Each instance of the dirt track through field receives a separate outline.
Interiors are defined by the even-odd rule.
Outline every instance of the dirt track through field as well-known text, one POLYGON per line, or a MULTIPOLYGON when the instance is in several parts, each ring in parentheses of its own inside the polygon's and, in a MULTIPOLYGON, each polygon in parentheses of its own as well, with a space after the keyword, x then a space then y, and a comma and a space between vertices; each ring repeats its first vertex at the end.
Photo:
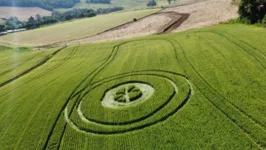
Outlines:
POLYGON ((177 20, 173 23, 169 25, 165 28, 166 27, 163 27, 163 31, 162 32, 158 31, 159 34, 166 33, 170 32, 177 28, 185 21, 189 18, 190 14, 178 14, 182 17, 181 18, 177 20))
POLYGON ((179 32, 191 29, 204 27, 225 22, 231 19, 238 17, 237 10, 237 6, 231 4, 231 0, 207 0, 205 1, 195 1, 195 3, 190 4, 176 7, 166 8, 161 11, 137 21, 122 25, 106 31, 97 35, 82 39, 69 42, 67 43, 70 45, 81 43, 99 42, 116 40, 154 34, 158 34, 172 32, 179 32))
POLYGON ((185 13, 190 14, 190 16, 184 23, 174 30, 174 32, 179 32, 191 29, 200 28, 217 24, 224 22, 226 22, 231 19, 236 18, 238 17, 237 8, 237 6, 231 4, 231 0, 208 0, 202 2, 189 5, 182 6, 170 8, 163 10, 164 11, 172 11, 180 13, 185 13))
POLYGON ((54 56, 67 47, 62 47, 64 48, 61 48, 54 52, 49 56, 48 56, 44 59, 42 60, 37 64, 26 70, 20 74, 19 74, 12 78, 2 83, 0 83, 0 88, 1 88, 9 84, 18 79, 31 72, 39 67, 43 65, 48 61, 54 56))
POLYGON ((92 42, 101 41, 116 40, 124 38, 128 38, 132 37, 148 35, 153 34, 159 34, 172 31, 174 29, 180 25, 187 19, 188 19, 189 14, 180 14, 176 12, 172 11, 167 11, 165 12, 158 12, 154 14, 136 21, 131 22, 111 29, 97 35, 89 37, 84 39, 72 41, 73 42, 68 43, 69 45, 81 43, 85 43, 92 42))

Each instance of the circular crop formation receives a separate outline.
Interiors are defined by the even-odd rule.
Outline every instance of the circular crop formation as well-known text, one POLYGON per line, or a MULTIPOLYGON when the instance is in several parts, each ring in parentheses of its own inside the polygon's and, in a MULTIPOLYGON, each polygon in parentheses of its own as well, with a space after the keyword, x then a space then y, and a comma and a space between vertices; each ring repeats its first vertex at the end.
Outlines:
POLYGON ((188 78, 183 75, 172 72, 164 71, 155 71, 151 70, 149 71, 141 71, 126 73, 106 78, 95 82, 85 87, 83 91, 76 95, 75 100, 69 102, 64 111, 64 115, 67 122, 70 126, 79 132, 92 134, 119 134, 143 129, 154 125, 166 120, 167 119, 172 116, 185 105, 192 95, 192 86, 189 81, 188 78))
POLYGON ((154 88, 147 84, 141 83, 126 83, 122 85, 121 85, 110 90, 106 92, 104 97, 102 101, 102 105, 105 107, 114 108, 118 108, 122 107, 135 105, 139 103, 149 99, 153 94, 154 92, 154 88))

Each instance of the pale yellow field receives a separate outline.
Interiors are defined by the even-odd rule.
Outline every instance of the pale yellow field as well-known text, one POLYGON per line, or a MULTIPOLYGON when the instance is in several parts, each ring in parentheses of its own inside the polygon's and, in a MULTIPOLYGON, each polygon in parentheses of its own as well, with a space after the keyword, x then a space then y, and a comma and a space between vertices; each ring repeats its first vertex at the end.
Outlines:
POLYGON ((7 18, 16 16, 17 17, 22 21, 28 20, 27 19, 31 16, 36 16, 34 15, 38 14, 42 16, 47 16, 51 15, 51 12, 38 7, 0 7, 0 18, 7 18))
POLYGON ((143 10, 123 12, 109 14, 105 15, 101 15, 91 18, 82 19, 69 22, 61 23, 54 25, 33 30, 26 31, 7 35, 0 37, 0 43, 5 43, 17 45, 30 46, 39 46, 51 44, 78 39, 84 38, 102 32, 106 30, 114 27, 131 21, 135 18, 141 18, 148 15, 154 13, 160 9, 149 9, 147 10, 143 10))

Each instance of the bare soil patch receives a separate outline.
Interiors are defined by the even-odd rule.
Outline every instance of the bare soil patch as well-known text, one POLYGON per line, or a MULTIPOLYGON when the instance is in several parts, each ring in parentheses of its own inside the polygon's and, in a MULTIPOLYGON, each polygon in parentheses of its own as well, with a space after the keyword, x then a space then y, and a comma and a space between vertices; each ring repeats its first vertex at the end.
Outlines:
POLYGON ((173 31, 176 32, 185 31, 185 30, 204 27, 209 26, 223 22, 225 22, 231 19, 236 18, 238 17, 237 8, 237 6, 231 4, 231 0, 209 0, 189 5, 171 8, 169 8, 163 11, 172 11, 180 13, 185 13, 190 14, 189 18, 177 28, 173 31))
POLYGON ((158 34, 172 32, 177 32, 184 31, 189 29, 200 28, 207 26, 209 26, 230 20, 238 17, 237 6, 231 4, 231 0, 206 0, 204 1, 201 0, 197 1, 192 1, 195 3, 189 4, 185 4, 181 6, 166 8, 160 12, 154 14, 137 21, 122 25, 99 34, 94 36, 79 40, 77 40, 67 43, 71 45, 81 43, 96 42, 116 40, 141 36, 154 34, 158 34))
POLYGON ((73 41, 67 44, 73 45, 71 44, 73 44, 103 41, 114 40, 116 40, 126 38, 148 35, 152 34, 168 32, 173 29, 173 28, 178 26, 178 20, 183 19, 181 14, 180 14, 176 12, 172 12, 168 11, 170 12, 158 12, 150 16, 141 19, 136 21, 133 21, 127 24, 122 25, 118 27, 113 28, 109 30, 94 36, 89 37, 84 39, 78 40, 73 41))
POLYGON ((26 20, 31 16, 36 16, 34 15, 38 14, 42 16, 47 16, 51 15, 51 12, 40 8, 38 7, 0 7, 0 18, 19 17, 17 18, 21 20, 21 21, 25 21, 26 20))

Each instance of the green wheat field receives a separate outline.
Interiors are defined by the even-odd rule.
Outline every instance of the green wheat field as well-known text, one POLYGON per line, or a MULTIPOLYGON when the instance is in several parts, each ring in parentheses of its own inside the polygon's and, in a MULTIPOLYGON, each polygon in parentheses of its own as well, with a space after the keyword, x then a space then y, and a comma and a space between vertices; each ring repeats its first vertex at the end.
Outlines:
POLYGON ((162 35, 155 35, 127 40, 62 47, 44 51, 32 51, 25 48, 16 48, 0 47, 0 123, 0 149, 130 149, 134 150, 147 149, 214 149, 218 147, 225 149, 266 149, 266 41, 266 30, 260 27, 241 25, 217 25, 212 27, 162 35))

